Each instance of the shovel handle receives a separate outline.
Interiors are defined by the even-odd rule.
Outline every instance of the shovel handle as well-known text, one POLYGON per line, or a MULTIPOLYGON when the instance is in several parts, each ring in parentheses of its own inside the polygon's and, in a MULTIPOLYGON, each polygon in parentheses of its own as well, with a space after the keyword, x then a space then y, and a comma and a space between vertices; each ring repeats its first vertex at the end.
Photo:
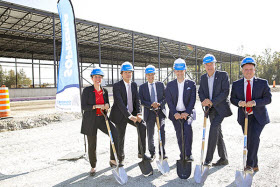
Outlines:
POLYGON ((110 139, 111 144, 115 159, 117 163, 118 166, 119 164, 119 160, 118 162, 117 154, 113 138, 110 127, 108 119, 106 114, 101 110, 101 112, 103 115, 104 116, 106 125, 110 139))

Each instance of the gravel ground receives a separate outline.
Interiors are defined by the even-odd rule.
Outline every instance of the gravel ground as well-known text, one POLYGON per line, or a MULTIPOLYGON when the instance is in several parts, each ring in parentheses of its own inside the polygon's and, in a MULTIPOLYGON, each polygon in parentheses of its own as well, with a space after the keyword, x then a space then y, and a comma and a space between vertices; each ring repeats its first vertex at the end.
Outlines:
MULTIPOLYGON (((80 133, 81 120, 71 114, 59 114, 59 121, 41 127, 14 131, 0 132, 0 186, 91 186, 119 186, 113 177, 109 163, 109 138, 99 131, 98 136, 97 155, 98 153, 97 171, 97 175, 91 178, 88 174, 90 167, 86 157, 75 161, 59 161, 58 159, 70 152, 84 151, 84 146, 83 137, 80 133)), ((169 158, 168 161, 171 170, 169 174, 165 176, 161 175, 158 170, 155 162, 151 163, 154 169, 154 174, 146 178, 142 175, 137 163, 141 161, 137 157, 137 133, 135 128, 129 125, 126 132, 125 149, 126 156, 125 163, 125 169, 129 177, 128 182, 125 186, 170 186, 174 187, 179 186, 203 186, 194 182, 193 174, 195 165, 199 165, 203 118, 203 112, 198 101, 196 107, 198 114, 198 118, 193 124, 193 132, 194 136, 193 147, 193 155, 195 159, 193 163, 193 171, 191 177, 186 180, 179 179, 176 172, 176 160, 179 159, 179 150, 174 128, 170 121, 166 119, 166 150, 169 158)), ((280 159, 279 155, 280 145, 280 117, 277 105, 280 103, 280 92, 273 92, 273 103, 268 106, 271 122, 264 129, 261 136, 261 141, 259 151, 259 163, 260 171, 254 175, 253 182, 253 186, 262 186, 273 187, 280 186, 280 159)), ((241 128, 237 123, 237 108, 232 105, 233 116, 225 119, 222 126, 224 137, 228 152, 230 164, 228 166, 211 168, 210 173, 204 185, 205 186, 235 186, 234 180, 236 170, 242 169, 242 153, 243 137, 241 128)), ((27 116, 26 112, 35 116, 39 114, 53 114, 55 110, 46 108, 40 110, 27 109, 23 112, 16 113, 23 118, 27 116)), ((219 159, 216 152, 213 161, 219 159)), ((209 121, 207 121, 207 130, 209 130, 209 121)))

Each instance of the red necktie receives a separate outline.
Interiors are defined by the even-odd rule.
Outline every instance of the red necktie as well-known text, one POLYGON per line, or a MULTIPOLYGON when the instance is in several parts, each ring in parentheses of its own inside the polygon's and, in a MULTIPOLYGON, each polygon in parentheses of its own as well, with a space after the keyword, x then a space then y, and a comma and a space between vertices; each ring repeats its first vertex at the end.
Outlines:
MULTIPOLYGON (((251 101, 252 101, 251 93, 251 89, 250 80, 247 80, 248 84, 247 83, 246 96, 246 102, 251 101)), ((252 110, 252 108, 251 107, 247 107, 246 110, 249 114, 252 110)))

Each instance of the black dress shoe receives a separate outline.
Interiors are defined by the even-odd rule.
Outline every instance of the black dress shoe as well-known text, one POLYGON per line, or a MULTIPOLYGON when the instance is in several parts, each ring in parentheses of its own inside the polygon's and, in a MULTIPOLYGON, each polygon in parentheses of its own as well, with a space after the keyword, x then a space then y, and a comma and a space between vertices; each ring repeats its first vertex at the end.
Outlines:
POLYGON ((193 156, 191 154, 190 156, 186 156, 185 159, 187 162, 193 162, 194 160, 193 156))
POLYGON ((211 165, 211 161, 205 161, 203 165, 204 166, 210 167, 211 165))
POLYGON ((119 162, 119 166, 117 167, 123 167, 124 166, 123 161, 120 160, 119 162))
POLYGON ((156 155, 155 154, 151 154, 151 158, 150 156, 151 160, 152 163, 155 159, 156 157, 156 155))
POLYGON ((219 166, 228 165, 229 163, 227 159, 219 159, 217 162, 212 164, 212 166, 219 166))
POLYGON ((90 176, 94 176, 96 174, 96 170, 94 171, 90 171, 90 176))
POLYGON ((249 166, 246 166, 244 169, 245 174, 246 173, 253 174, 254 172, 253 167, 249 166))
MULTIPOLYGON (((152 159, 145 154, 144 155, 144 160, 147 160, 151 161, 152 159)), ((142 158, 141 159, 143 158, 142 155, 142 154, 138 154, 138 158, 142 158)))

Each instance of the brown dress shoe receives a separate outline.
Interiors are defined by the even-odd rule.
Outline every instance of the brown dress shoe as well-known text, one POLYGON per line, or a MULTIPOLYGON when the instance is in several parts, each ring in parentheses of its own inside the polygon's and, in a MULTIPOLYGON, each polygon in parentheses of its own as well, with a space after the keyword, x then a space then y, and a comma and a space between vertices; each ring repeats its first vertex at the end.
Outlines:
POLYGON ((253 168, 250 166, 246 166, 244 169, 245 174, 246 173, 253 174, 254 172, 253 168))
POLYGON ((256 172, 260 171, 259 170, 258 166, 254 167, 253 166, 253 171, 256 172))

